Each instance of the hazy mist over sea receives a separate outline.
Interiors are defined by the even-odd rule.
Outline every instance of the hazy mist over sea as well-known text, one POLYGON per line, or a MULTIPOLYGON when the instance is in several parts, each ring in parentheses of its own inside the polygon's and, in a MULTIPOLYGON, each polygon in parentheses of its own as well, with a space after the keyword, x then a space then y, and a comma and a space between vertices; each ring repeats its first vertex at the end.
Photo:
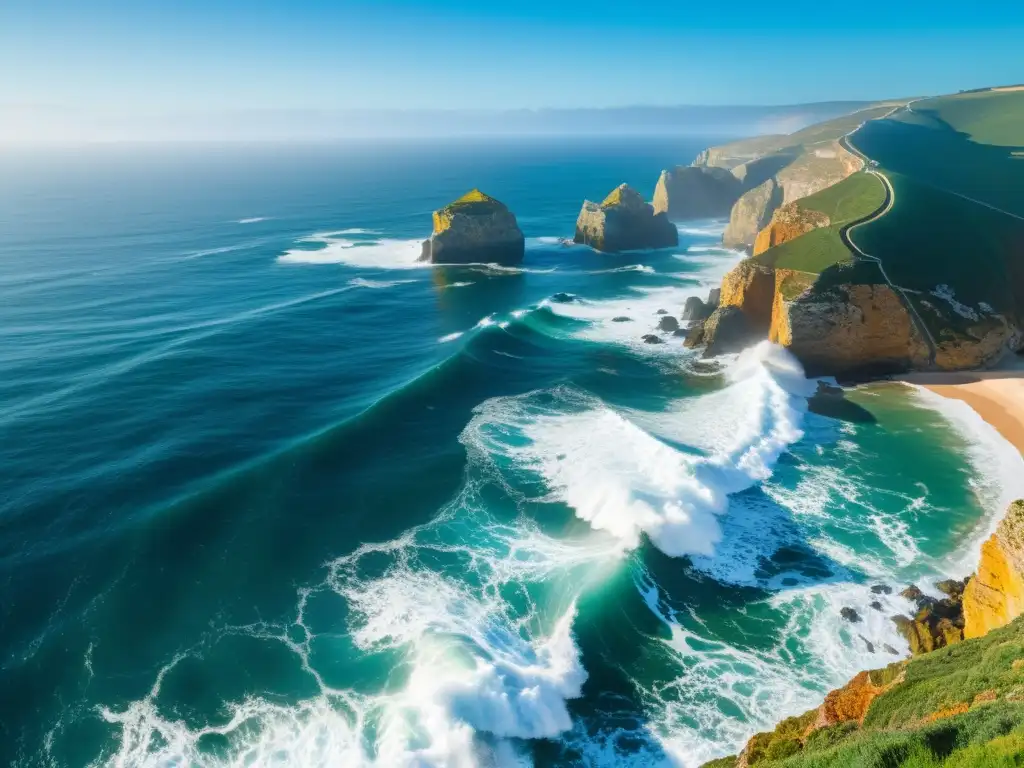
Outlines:
POLYGON ((0 105, 0 143, 29 144, 115 142, 122 141, 168 142, 185 141, 214 142, 307 141, 319 142, 356 138, 422 138, 456 136, 570 136, 574 135, 617 136, 709 136, 735 137, 771 133, 789 133, 810 124, 866 106, 868 102, 840 101, 778 106, 704 105, 486 110, 308 109, 252 109, 223 111, 137 112, 127 110, 74 108, 40 105, 0 105))

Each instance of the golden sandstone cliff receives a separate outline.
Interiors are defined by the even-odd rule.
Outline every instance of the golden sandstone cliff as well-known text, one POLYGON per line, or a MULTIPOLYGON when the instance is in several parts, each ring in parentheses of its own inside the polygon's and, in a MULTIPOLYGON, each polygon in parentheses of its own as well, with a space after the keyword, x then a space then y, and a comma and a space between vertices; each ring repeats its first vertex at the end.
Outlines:
MULTIPOLYGON (((1024 655, 1024 625, 1013 621, 1024 614, 1024 499, 1012 503, 994 535, 983 545, 978 573, 969 579, 961 597, 965 623, 963 636, 947 628, 946 642, 910 643, 913 657, 880 669, 858 673, 844 686, 828 693, 819 708, 783 720, 772 730, 753 735, 738 756, 712 761, 703 768, 751 768, 802 753, 820 753, 851 735, 865 743, 872 732, 881 729, 889 735, 911 728, 929 728, 929 724, 944 722, 1001 701, 1014 708, 1024 702, 1024 655), (934 685, 938 675, 951 677, 949 686, 934 685), (892 713, 904 707, 910 710, 910 720, 892 713), (884 696, 888 703, 872 709, 877 699, 884 696), (990 641, 977 639, 996 631, 990 641), (973 640, 983 645, 962 645, 973 640)), ((918 604, 921 612, 939 613, 958 604, 963 582, 946 581, 936 585, 951 598, 936 602, 912 586, 900 594, 918 604)), ((896 617, 896 623, 924 624, 904 617, 896 617)), ((947 619, 939 619, 937 626, 954 626, 947 619)), ((956 765, 995 764, 960 761, 956 765)))
POLYGON ((981 637, 991 630, 1005 625, 1024 612, 1024 501, 1018 500, 1012 504, 995 532, 982 546, 982 552, 977 574, 970 580, 964 593, 963 606, 965 623, 964 632, 966 638, 981 637))
MULTIPOLYGON (((736 307, 742 312, 752 330, 789 349, 801 362, 809 375, 854 375, 904 370, 928 366, 929 348, 896 292, 887 285, 844 282, 840 279, 821 286, 816 275, 767 266, 753 259, 745 259, 723 278, 719 308, 736 307)), ((705 334, 704 343, 713 344, 713 334, 705 334)))
POLYGON ((753 255, 757 256, 771 248, 792 240, 817 228, 826 227, 831 223, 829 217, 823 213, 802 208, 794 203, 788 203, 775 211, 768 225, 757 234, 754 242, 753 255))
POLYGON ((732 210, 723 238, 724 244, 731 247, 752 246, 759 232, 769 224, 776 210, 836 184, 862 168, 863 161, 843 148, 837 140, 803 148, 799 154, 785 159, 786 165, 764 179, 766 163, 772 158, 760 158, 733 169, 733 174, 745 182, 749 190, 741 196, 732 210))

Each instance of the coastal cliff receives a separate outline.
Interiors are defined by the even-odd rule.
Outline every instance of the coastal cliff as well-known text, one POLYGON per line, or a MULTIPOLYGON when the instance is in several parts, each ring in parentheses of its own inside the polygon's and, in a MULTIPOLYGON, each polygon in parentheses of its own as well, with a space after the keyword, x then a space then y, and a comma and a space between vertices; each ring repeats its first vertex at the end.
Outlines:
POLYGON ((756 160, 732 171, 745 180, 749 190, 740 197, 730 213, 729 220, 722 241, 729 247, 752 246, 757 235, 769 222, 777 209, 814 194, 838 183, 863 168, 863 161, 849 152, 835 140, 806 147, 796 155, 784 154, 756 160), (759 177, 772 168, 772 159, 778 169, 763 181, 759 177))
POLYGON ((729 215, 730 210, 744 190, 742 182, 728 170, 711 167, 678 166, 674 169, 662 171, 656 186, 653 203, 655 213, 665 213, 670 219, 680 220, 723 217, 729 215))
POLYGON ((525 239, 512 212, 502 203, 474 188, 465 195, 433 213, 433 231, 430 238, 423 242, 420 260, 436 263, 482 263, 517 264, 522 262, 525 252, 525 239))
MULTIPOLYGON (((822 276, 799 271, 770 267, 753 258, 741 262, 722 279, 720 308, 735 307, 741 311, 756 334, 788 348, 802 363, 808 375, 854 376, 895 372, 927 367, 929 363, 929 349, 902 300, 892 288, 883 283, 847 281, 841 268, 822 276)), ((714 348, 715 328, 706 327, 700 341, 714 348)))
POLYGON ((708 762, 704 768, 804 768, 800 758, 813 756, 842 766, 844 757, 874 755, 874 745, 884 751, 896 743, 928 745, 936 729, 980 728, 988 734, 976 744, 980 751, 956 766, 1005 764, 984 762, 990 740, 1017 728, 1020 736, 1012 745, 1015 755, 1024 754, 1024 499, 1011 504, 993 536, 984 543, 978 573, 965 582, 948 580, 937 585, 948 597, 936 601, 912 586, 900 594, 918 605, 918 615, 913 620, 899 615, 894 621, 909 641, 913 657, 881 669, 858 673, 846 685, 828 693, 818 708, 780 722, 773 730, 753 735, 739 755, 708 762), (958 618, 948 616, 963 607, 963 631, 958 618))
POLYGON ((983 636, 993 629, 1005 625, 1024 612, 1024 501, 1018 500, 1012 504, 994 534, 982 545, 980 562, 977 573, 968 584, 963 596, 963 604, 965 624, 964 633, 966 638, 975 638, 983 636))
POLYGON ((799 279, 796 274, 778 270, 776 277, 776 290, 769 335, 770 340, 788 348, 801 361, 809 375, 855 376, 896 372, 927 367, 929 360, 928 347, 896 292, 886 284, 839 284, 823 290, 808 289, 790 299, 782 288, 787 279, 799 279))
MULTIPOLYGON (((826 375, 857 377, 935 369, 944 371, 967 370, 984 367, 1020 344, 1020 332, 1003 318, 995 317, 974 324, 966 331, 950 327, 938 329, 934 355, 920 325, 910 311, 907 299, 885 281, 875 265, 868 263, 845 263, 828 267, 819 273, 769 266, 763 258, 747 258, 722 278, 721 307, 738 307, 758 334, 789 349, 801 362, 809 376, 826 375)), ((758 255, 770 256, 774 247, 785 242, 803 227, 825 219, 801 218, 792 226, 783 215, 778 223, 763 230, 758 239, 760 245, 774 244, 758 255)), ((710 328, 699 336, 701 343, 714 347, 714 330, 710 328)))
POLYGON ((607 252, 668 247, 678 245, 678 232, 664 211, 656 212, 653 206, 645 202, 640 194, 627 185, 623 184, 614 190, 599 204, 589 201, 584 202, 577 220, 574 241, 607 252))
POLYGON ((758 232, 754 242, 753 255, 757 256, 771 248, 790 241, 815 229, 826 227, 831 223, 830 218, 826 214, 801 207, 793 202, 782 206, 774 212, 768 225, 758 232))
MULTIPOLYGON (((954 289, 947 285, 928 285, 927 263, 906 278, 928 289, 908 289, 893 283, 876 258, 864 255, 851 240, 855 229, 886 216, 891 209, 890 186, 876 173, 860 172, 808 196, 778 207, 753 239, 753 254, 724 277, 722 307, 739 307, 753 330, 791 350, 809 374, 860 377, 920 370, 956 371, 986 367, 1010 350, 1020 349, 1023 335, 1018 325, 1023 317, 1006 298, 1005 284, 994 287, 988 300, 968 305, 958 300, 954 289), (992 307, 1002 304, 1003 313, 992 307)), ((747 204, 756 204, 755 219, 762 219, 780 189, 771 179, 737 201, 733 217, 748 218, 747 204)), ((688 340, 707 344, 709 356, 717 348, 713 327, 691 333, 688 340)), ((734 228, 741 240, 747 239, 745 228, 734 228)), ((1012 287, 1012 274, 1006 282, 1012 287)))
POLYGON ((752 244, 759 230, 767 223, 773 211, 781 202, 781 197, 777 182, 773 179, 769 179, 744 193, 738 200, 731 210, 728 223, 723 234, 723 243, 730 247, 739 247, 752 244))

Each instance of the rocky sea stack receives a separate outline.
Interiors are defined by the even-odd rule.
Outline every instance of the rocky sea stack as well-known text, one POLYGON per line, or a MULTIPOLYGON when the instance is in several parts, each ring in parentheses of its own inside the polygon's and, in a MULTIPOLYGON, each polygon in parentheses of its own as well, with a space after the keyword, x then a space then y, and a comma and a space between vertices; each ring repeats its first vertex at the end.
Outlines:
POLYGON ((525 239, 513 213, 503 203, 474 188, 458 199, 433 213, 433 234, 423 242, 421 261, 450 264, 480 263, 520 264, 525 254, 525 239))
POLYGON ((654 195, 653 206, 656 213, 666 213, 670 219, 675 220, 728 217, 733 206, 745 190, 742 183, 732 172, 722 168, 683 166, 678 166, 674 169, 662 171, 654 195))
POLYGON ((586 244, 600 251, 609 252, 669 247, 678 245, 678 232, 664 212, 656 213, 652 205, 646 203, 640 195, 625 183, 613 190, 600 204, 585 200, 577 221, 574 239, 576 243, 586 244))

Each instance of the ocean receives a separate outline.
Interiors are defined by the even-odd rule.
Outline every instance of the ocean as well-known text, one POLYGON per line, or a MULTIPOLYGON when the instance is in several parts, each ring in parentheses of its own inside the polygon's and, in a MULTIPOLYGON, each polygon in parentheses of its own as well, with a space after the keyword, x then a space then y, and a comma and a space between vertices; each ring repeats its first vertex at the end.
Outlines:
POLYGON ((669 333, 659 346, 640 341, 690 296, 704 296, 743 255, 720 246, 723 221, 681 223, 679 248, 614 255, 563 245, 584 198, 599 199, 624 180, 650 198, 659 171, 720 140, 707 137, 252 146, 100 147, 0 155, 0 734, 0 762, 17 766, 691 766, 737 750, 751 734, 810 707, 860 669, 881 667, 908 652, 888 617, 910 609, 899 589, 969 572, 1010 495, 1021 495, 1020 457, 965 406, 889 383, 821 397, 789 353, 766 343, 709 366, 669 333), (511 206, 528 238, 524 266, 431 267, 415 263, 432 211, 476 186, 511 206), (858 611, 856 624, 839 617, 843 606, 858 611))

